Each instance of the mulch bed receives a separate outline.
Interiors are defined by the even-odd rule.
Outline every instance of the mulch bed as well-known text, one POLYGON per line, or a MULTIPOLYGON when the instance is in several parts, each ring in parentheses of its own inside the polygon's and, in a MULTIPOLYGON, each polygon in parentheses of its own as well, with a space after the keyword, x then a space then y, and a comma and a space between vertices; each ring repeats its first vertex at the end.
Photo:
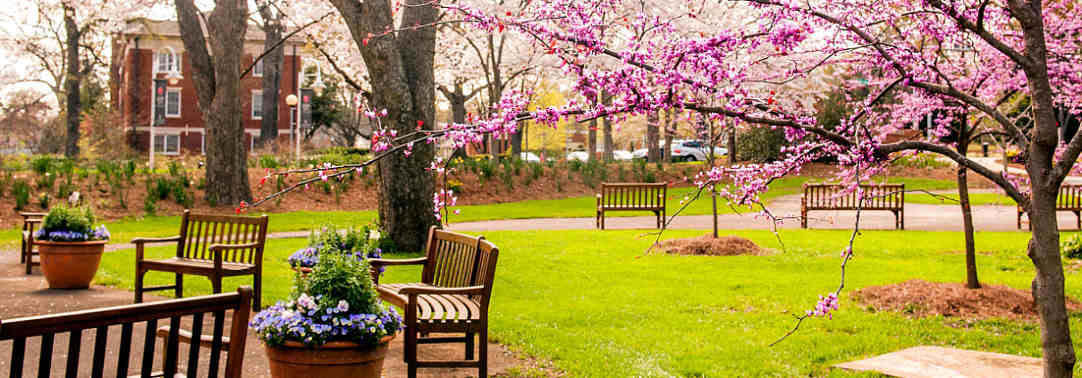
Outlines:
MULTIPOLYGON (((980 289, 967 289, 963 283, 947 283, 931 282, 916 279, 890 285, 868 287, 857 290, 852 293, 853 298, 876 311, 893 311, 900 312, 916 317, 923 317, 940 315, 946 317, 956 317, 968 319, 1006 318, 1016 320, 1038 320, 1038 315, 1030 292, 999 285, 985 285, 980 289)), ((1067 305, 1069 311, 1082 311, 1082 304, 1069 298, 1067 305)))
POLYGON ((761 256, 770 254, 769 251, 758 246, 755 243, 748 239, 736 236, 724 236, 716 238, 709 234, 695 238, 673 239, 660 242, 659 249, 669 254, 691 255, 722 256, 748 255, 761 256))

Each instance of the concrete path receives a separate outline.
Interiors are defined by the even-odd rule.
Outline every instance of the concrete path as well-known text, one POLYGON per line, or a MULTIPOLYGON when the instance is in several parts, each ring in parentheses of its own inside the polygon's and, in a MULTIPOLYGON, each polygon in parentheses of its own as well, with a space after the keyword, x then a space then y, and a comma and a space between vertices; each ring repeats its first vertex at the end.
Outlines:
MULTIPOLYGON (((517 219, 454 223, 448 228, 458 231, 532 230, 551 230, 594 229, 594 218, 554 218, 550 219, 517 219)), ((935 205, 906 203, 905 208, 905 230, 962 231, 962 214, 959 206, 953 204, 935 205)), ((1017 231, 1015 206, 973 206, 974 227, 979 231, 1017 231)), ((855 221, 856 211, 817 211, 809 213, 809 227, 816 229, 851 229, 855 221)), ((742 214, 723 214, 718 217, 719 229, 769 229, 772 223, 768 218, 760 216, 754 211, 742 214)), ((799 195, 776 198, 768 207, 775 216, 783 218, 780 228, 799 228, 799 195)), ((606 229, 647 229, 655 227, 655 219, 652 215, 631 217, 607 217, 606 229)), ((864 211, 861 215, 861 229, 894 229, 894 215, 886 211, 864 211)), ((668 227, 672 229, 712 229, 712 217, 708 215, 677 216, 668 227)), ((1059 212, 1058 217, 1062 229, 1076 229, 1076 219, 1074 215, 1066 212, 1059 212)))
POLYGON ((920 346, 861 360, 834 365, 834 367, 853 371, 874 372, 897 377, 920 378, 956 377, 1005 378, 1038 377, 1042 376, 1042 359, 1004 354, 939 347, 920 346))
MULTIPOLYGON (((24 265, 18 264, 18 251, 0 252, 0 315, 0 319, 56 313, 131 304, 134 298, 132 292, 106 287, 94 286, 86 290, 50 290, 37 267, 32 275, 25 275, 24 265)), ((512 370, 529 371, 532 362, 517 358, 503 346, 489 342, 489 372, 496 376, 507 376, 512 370)), ((267 358, 263 346, 254 333, 248 332, 244 361, 244 377, 269 377, 267 358)), ((403 377, 407 376, 403 356, 403 338, 400 333, 391 343, 384 364, 383 377, 403 377)), ((461 358, 464 351, 462 344, 430 344, 421 346, 418 350, 421 360, 435 360, 461 358)), ((55 377, 64 370, 69 339, 67 335, 57 335, 54 343, 52 364, 55 377)), ((36 377, 40 348, 38 338, 33 338, 27 341, 24 375, 36 377)), ((469 377, 477 375, 477 369, 419 369, 419 376, 436 377, 469 377)), ((119 344, 117 327, 109 331, 110 351, 106 358, 107 376, 115 376, 115 353, 119 344)), ((145 323, 137 323, 134 327, 134 340, 141 340, 132 347, 132 365, 138 366, 142 353, 141 341, 145 331, 145 323)), ((80 366, 89 366, 93 349, 92 332, 83 332, 80 366)), ((12 342, 0 342, 0 376, 9 371, 9 358, 12 348, 12 342)), ((147 301, 165 300, 169 298, 147 295, 147 301)), ((160 370, 161 358, 156 358, 155 370, 160 370)), ((201 359, 202 374, 207 368, 205 359, 201 359)), ((159 339, 155 350, 161 352, 162 345, 159 339)), ((199 280, 203 277, 190 277, 186 280, 199 280)), ((204 330, 210 329, 209 318, 204 330)), ((180 361, 187 362, 186 353, 180 361)))

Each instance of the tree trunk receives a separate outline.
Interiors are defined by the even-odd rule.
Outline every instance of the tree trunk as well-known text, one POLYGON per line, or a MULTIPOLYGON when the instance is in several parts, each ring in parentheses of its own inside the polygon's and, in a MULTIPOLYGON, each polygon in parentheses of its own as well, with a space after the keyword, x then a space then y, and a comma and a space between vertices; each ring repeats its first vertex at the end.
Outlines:
POLYGON ((661 150, 659 147, 659 117, 656 111, 652 111, 647 114, 646 146, 647 152, 647 161, 651 163, 659 162, 661 158, 661 150))
MULTIPOLYGON (((447 90, 441 86, 440 89, 450 104, 452 115, 452 119, 453 123, 462 124, 466 124, 466 103, 471 96, 464 94, 461 82, 456 82, 454 88, 453 92, 447 90)), ((449 160, 453 159, 457 157, 465 158, 466 154, 465 147, 459 147, 454 150, 450 156, 449 160)))
POLYGON ((64 22, 66 37, 66 70, 67 74, 64 80, 66 109, 65 119, 66 123, 66 138, 64 151, 66 158, 76 158, 79 154, 79 149, 81 110, 81 92, 80 88, 82 76, 79 54, 80 31, 75 20, 75 9, 64 2, 63 6, 64 14, 64 22))
POLYGON ((263 69, 262 86, 263 90, 262 105, 263 111, 260 136, 257 141, 257 145, 262 147, 269 143, 274 147, 276 152, 280 149, 277 143, 279 116, 278 108, 281 78, 281 66, 284 59, 284 47, 277 46, 283 38, 282 34, 281 13, 271 10, 271 6, 264 6, 260 8, 260 13, 264 21, 263 29, 265 36, 264 50, 274 48, 263 57, 263 69))
POLYGON ((597 153, 598 149, 597 142, 597 127, 598 123, 596 118, 589 120, 588 133, 588 161, 593 161, 597 160, 597 153))
POLYGON ((664 118, 664 145, 662 151, 662 160, 665 162, 671 162, 672 158, 671 153, 671 147, 675 131, 675 124, 672 117, 672 110, 666 110, 664 118))
POLYGON ((521 158, 521 154, 523 151, 523 124, 520 121, 518 131, 510 136, 511 150, 512 158, 517 159, 521 158))
POLYGON ((975 257, 975 249, 974 230, 971 206, 969 197, 967 177, 967 169, 961 165, 957 171, 957 176, 959 200, 962 212, 965 238, 965 253, 967 282, 966 287, 970 289, 977 289, 981 288, 978 278, 975 257))
MULTIPOLYGON (((384 31, 394 28, 394 17, 390 2, 378 1, 332 0, 331 2, 343 17, 360 52, 372 81, 372 104, 375 109, 387 108, 389 114, 383 121, 384 126, 398 131, 400 135, 408 134, 422 124, 426 128, 434 127, 435 116, 435 100, 434 63, 436 27, 405 28, 396 34, 383 35, 384 31)), ((422 249, 430 226, 438 225, 433 209, 434 181, 432 173, 426 169, 434 156, 434 145, 422 142, 414 144, 410 155, 393 154, 379 161, 380 187, 379 210, 381 227, 403 251, 418 251, 422 249)), ((421 0, 407 0, 401 11, 402 25, 428 25, 436 21, 439 11, 421 0)))
POLYGON ((176 0, 178 20, 185 49, 191 61, 198 102, 207 131, 206 142, 206 199, 214 206, 226 205, 234 206, 242 201, 250 201, 252 197, 247 172, 247 147, 242 121, 240 87, 241 57, 248 13, 247 2, 219 0, 207 18, 207 32, 211 35, 209 48, 200 25, 200 15, 192 0, 176 0))
POLYGON ((730 123, 729 133, 728 138, 728 164, 733 165, 738 162, 737 157, 737 137, 736 128, 734 123, 730 123))

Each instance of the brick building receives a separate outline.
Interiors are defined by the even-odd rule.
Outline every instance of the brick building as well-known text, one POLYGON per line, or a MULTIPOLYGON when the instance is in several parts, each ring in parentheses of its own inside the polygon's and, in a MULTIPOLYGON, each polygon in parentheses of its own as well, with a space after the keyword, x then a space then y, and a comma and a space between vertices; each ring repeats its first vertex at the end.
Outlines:
MULTIPOLYGON (((121 116, 130 144, 138 151, 148 152, 151 122, 154 116, 154 79, 167 79, 168 74, 179 67, 182 78, 176 84, 168 83, 165 91, 164 124, 154 127, 155 151, 163 155, 200 154, 205 152, 205 130, 196 95, 190 59, 184 50, 177 22, 140 19, 128 22, 124 32, 113 38, 110 74, 112 103, 121 116)), ((279 139, 280 143, 288 143, 292 137, 291 123, 295 115, 285 101, 286 96, 297 91, 298 66, 303 68, 302 41, 290 40, 283 44, 285 55, 282 63, 278 111, 279 139)), ((243 121, 247 142, 250 148, 254 140, 259 137, 263 112, 262 99, 262 64, 257 64, 241 81, 243 121)), ((250 26, 246 34, 242 63, 246 67, 264 51, 263 31, 258 26, 250 26)))

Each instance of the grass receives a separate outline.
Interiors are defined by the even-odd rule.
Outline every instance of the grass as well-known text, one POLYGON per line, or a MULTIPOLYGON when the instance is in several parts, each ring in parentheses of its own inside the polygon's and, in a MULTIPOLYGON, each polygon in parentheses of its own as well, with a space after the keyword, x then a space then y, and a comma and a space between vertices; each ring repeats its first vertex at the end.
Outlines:
MULTIPOLYGON (((794 325, 791 315, 813 307, 817 297, 838 287, 838 255, 849 235, 847 231, 817 230, 783 230, 784 251, 769 231, 731 231, 779 252, 765 257, 641 256, 651 241, 640 237, 642 231, 582 231, 548 232, 491 232, 484 235, 501 248, 491 312, 492 337, 516 350, 548 361, 571 376, 764 376, 853 375, 827 368, 832 364, 922 345, 936 345, 1039 357, 1039 327, 1037 323, 1003 320, 969 321, 941 318, 910 319, 898 314, 868 312, 848 296, 848 290, 918 278, 931 281, 962 282, 964 275, 961 234, 956 232, 866 231, 857 239, 856 258, 850 265, 846 292, 833 319, 816 318, 805 322, 794 336, 776 346, 767 346, 794 325)), ((1019 232, 982 232, 977 234, 978 262, 982 282, 1028 289, 1034 272, 1023 253, 1028 236, 1019 232)), ((304 240, 270 240, 265 261, 265 304, 287 297, 291 280, 284 258, 304 244, 304 240)), ((106 253, 97 281, 125 288, 131 288, 133 250, 106 253)), ((389 271, 383 282, 409 282, 418 279, 419 269, 405 267, 389 271)), ((1075 269, 1067 270, 1067 295, 1082 299, 1082 284, 1075 269)), ((206 280, 197 277, 186 280, 187 296, 210 292, 206 280)), ((1082 319, 1077 313, 1070 318, 1074 341, 1082 340, 1082 319)), ((704 231, 669 231, 665 237, 692 237, 704 231)), ((150 274, 150 284, 168 283, 172 276, 150 274)), ((166 256, 169 250, 155 247, 150 255, 166 256)), ((227 280, 227 290, 247 279, 227 280)))
MULTIPOLYGON (((595 196, 582 196, 561 199, 543 200, 531 200, 494 204, 455 206, 461 214, 449 216, 451 223, 504 219, 515 219, 593 217, 596 204, 595 196)), ((376 221, 377 211, 361 211, 331 211, 323 212, 301 211, 271 214, 270 232, 306 231, 325 223, 348 224, 361 224, 376 221)), ((162 237, 176 235, 179 225, 179 216, 138 216, 106 223, 115 242, 126 243, 135 237, 162 237)), ((778 180, 772 184, 771 189, 759 197, 767 204, 778 197, 799 194, 803 183, 810 181, 808 177, 786 177, 778 180)), ((953 181, 918 178, 892 177, 886 181, 892 183, 905 183, 907 189, 948 190, 956 188, 953 181)), ((696 188, 681 187, 668 189, 667 214, 672 216, 681 205, 680 201, 695 194, 696 188)), ((711 203, 707 192, 700 199, 693 202, 680 214, 685 215, 711 215, 711 203)), ((1014 204, 1008 197, 986 193, 973 193, 971 197, 974 205, 991 204, 1014 204)), ((953 204, 922 193, 906 193, 906 203, 953 204)), ((0 247, 14 248, 19 239, 17 229, 0 230, 0 247)), ((718 214, 752 211, 746 207, 731 208, 724 200, 718 200, 718 214)), ((613 212, 605 216, 625 217, 651 215, 645 212, 613 212)), ((250 215, 262 214, 254 211, 250 215)))
MULTIPOLYGON (((941 196, 949 197, 950 199, 945 199, 925 193, 906 193, 905 203, 930 204, 957 205, 958 194, 938 194, 941 196)), ((993 205, 1012 206, 1016 204, 1014 200, 1005 195, 997 193, 969 193, 971 205, 975 206, 982 205, 993 205)))

